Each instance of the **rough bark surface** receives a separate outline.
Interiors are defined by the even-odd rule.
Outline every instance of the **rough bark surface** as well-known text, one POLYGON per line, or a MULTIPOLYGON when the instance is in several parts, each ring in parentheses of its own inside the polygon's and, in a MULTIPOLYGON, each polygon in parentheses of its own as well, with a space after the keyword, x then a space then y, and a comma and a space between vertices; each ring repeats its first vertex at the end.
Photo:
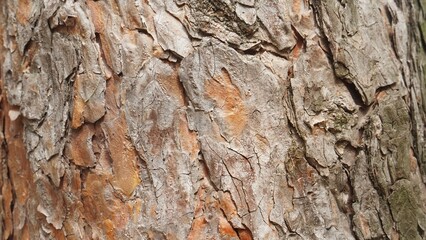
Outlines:
POLYGON ((426 239, 426 153, 425 138, 426 86, 426 25, 425 19, 426 0, 372 0, 154 0, 54 1, 2 0, 0 17, 1 108, 0 119, 1 160, 0 235, 3 239, 362 239, 426 239))

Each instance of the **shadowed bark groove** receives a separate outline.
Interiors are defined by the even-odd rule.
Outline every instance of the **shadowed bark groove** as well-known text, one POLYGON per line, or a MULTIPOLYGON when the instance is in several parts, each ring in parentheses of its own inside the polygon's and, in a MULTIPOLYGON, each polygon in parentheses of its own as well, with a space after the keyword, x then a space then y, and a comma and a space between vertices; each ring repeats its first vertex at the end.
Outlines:
POLYGON ((426 102, 426 17, 424 0, 355 0, 351 1, 339 0, 222 0, 48 1, 4 0, 0 8, 0 174, 0 237, 7 239, 426 239, 426 147, 425 142, 426 102))

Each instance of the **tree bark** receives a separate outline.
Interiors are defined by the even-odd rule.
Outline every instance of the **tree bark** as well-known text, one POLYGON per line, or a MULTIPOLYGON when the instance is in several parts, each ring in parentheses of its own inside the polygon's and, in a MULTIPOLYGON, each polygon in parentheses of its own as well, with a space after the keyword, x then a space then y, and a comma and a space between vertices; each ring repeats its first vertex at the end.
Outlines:
POLYGON ((1 161, 0 236, 4 239, 413 239, 426 239, 426 147, 425 143, 426 81, 426 45, 425 0, 278 0, 211 0, 59 1, 2 0, 0 14, 1 110, 0 117, 1 161))

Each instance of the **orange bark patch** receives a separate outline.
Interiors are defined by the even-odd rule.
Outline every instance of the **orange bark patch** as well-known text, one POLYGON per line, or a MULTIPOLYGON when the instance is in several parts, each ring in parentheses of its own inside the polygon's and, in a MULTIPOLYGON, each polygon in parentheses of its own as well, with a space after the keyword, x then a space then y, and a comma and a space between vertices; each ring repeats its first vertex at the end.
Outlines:
POLYGON ((110 186, 108 177, 104 175, 98 175, 93 173, 89 173, 86 180, 86 187, 83 191, 82 197, 84 206, 84 216, 89 222, 96 223, 104 231, 107 236, 111 236, 116 231, 124 228, 130 219, 131 206, 124 203, 119 199, 115 198, 113 194, 111 193, 113 190, 110 186), (114 223, 113 225, 107 224, 110 222, 114 223))
POLYGON ((32 1, 30 0, 19 0, 18 3, 17 11, 16 15, 17 19, 20 24, 25 25, 29 23, 27 22, 30 16, 32 8, 32 1))
MULTIPOLYGON (((34 195, 31 190, 35 188, 32 172, 29 161, 26 157, 26 150, 23 139, 23 126, 22 117, 15 114, 19 112, 19 108, 10 106, 5 95, 5 91, 2 89, 3 83, 2 79, 0 79, 0 108, 0 129, 4 134, 0 138, 3 143, 0 147, 0 156, 6 160, 5 164, 1 164, 0 169, 3 174, 7 174, 9 178, 0 179, 1 192, 3 199, 2 203, 3 215, 3 238, 8 239, 12 234, 24 238, 24 234, 27 228, 20 231, 13 232, 13 227, 14 221, 19 222, 21 217, 25 218, 22 214, 28 202, 29 197, 34 195), (6 146, 8 151, 5 150, 6 146), (16 193, 15 197, 13 193, 16 193)), ((39 200, 35 197, 34 201, 39 200)))
POLYGON ((295 46, 294 47, 291 52, 291 56, 293 59, 297 59, 300 55, 301 50, 303 46, 303 42, 299 41, 297 41, 295 46))
MULTIPOLYGON (((13 120, 8 116, 6 114, 11 110, 19 111, 18 110, 10 107, 6 102, 4 97, 4 100, 2 108, 5 115, 5 140, 7 141, 8 153, 7 157, 8 173, 10 177, 9 182, 5 182, 2 187, 2 191, 4 208, 4 214, 5 220, 3 228, 4 230, 4 237, 7 237, 12 234, 13 225, 13 221, 20 221, 19 216, 24 210, 27 204, 27 201, 32 194, 30 189, 35 189, 30 163, 26 157, 26 149, 23 140, 23 125, 21 116, 13 120), (14 213, 11 212, 12 201, 15 201, 14 213), (16 193, 16 200, 12 194, 12 191, 16 193)), ((27 228, 14 233, 15 236, 21 236, 22 239, 25 239, 24 233, 29 229, 27 228)))
POLYGON ((13 225, 12 218, 11 206, 13 198, 12 192, 12 188, 10 182, 4 182, 2 186, 3 206, 4 210, 3 214, 4 216, 3 235, 6 239, 7 238, 12 234, 13 225))
POLYGON ((103 128, 107 136, 108 144, 112 161, 114 176, 112 180, 112 184, 114 188, 120 191, 127 196, 130 197, 134 190, 140 182, 139 175, 139 171, 137 167, 137 160, 138 160, 136 151, 127 136, 127 125, 124 114, 120 114, 118 118, 104 124, 103 128))
POLYGON ((63 230, 61 229, 58 230, 52 227, 51 226, 51 231, 52 231, 51 235, 53 236, 53 239, 60 240, 65 240, 66 238, 63 230))
POLYGON ((238 236, 234 229, 232 227, 229 223, 225 218, 220 218, 219 221, 219 232, 222 236, 223 239, 237 238, 238 236))
POLYGON ((25 223, 22 229, 21 236, 20 236, 22 240, 27 240, 31 239, 30 236, 29 228, 27 223, 25 223))
POLYGON ((300 34, 295 27, 292 26, 292 30, 294 35, 296 39, 296 44, 293 48, 291 52, 291 56, 293 59, 297 59, 300 56, 302 49, 303 51, 304 45, 305 40, 304 39, 300 34))
POLYGON ((85 105, 84 101, 78 93, 78 89, 80 88, 81 82, 78 77, 77 78, 74 84, 74 98, 72 114, 71 125, 72 128, 75 129, 79 127, 83 124, 84 120, 84 118, 83 114, 85 109, 85 105))
POLYGON ((205 218, 204 217, 195 218, 192 224, 191 229, 191 230, 188 236, 188 240, 195 240, 202 239, 206 239, 205 236, 204 230, 207 226, 207 222, 205 218))
POLYGON ((185 114, 180 114, 179 119, 179 126, 178 128, 180 143, 182 150, 183 150, 189 154, 191 161, 195 161, 198 155, 199 149, 200 147, 197 138, 197 134, 194 132, 189 130, 188 127, 188 123, 185 114))
POLYGON ((87 4, 90 10, 92 21, 94 25, 95 29, 95 31, 99 33, 103 33, 105 29, 105 9, 102 2, 96 1, 87 1, 87 4))
POLYGON ((30 190, 29 189, 33 182, 32 173, 29 162, 26 157, 26 149, 24 145, 23 138, 23 125, 21 116, 15 119, 11 119, 8 114, 12 111, 19 112, 19 109, 11 107, 7 104, 5 96, 4 98, 2 106, 4 116, 5 126, 5 141, 6 139, 9 154, 7 156, 7 163, 9 170, 10 180, 12 181, 14 190, 19 194, 16 196, 19 204, 24 204, 28 198, 30 190))
POLYGON ((97 39, 100 46, 103 57, 106 63, 109 67, 113 66, 111 56, 111 48, 109 44, 107 31, 106 30, 108 20, 108 16, 112 14, 107 10, 104 2, 100 1, 87 1, 88 6, 90 10, 92 21, 94 25, 96 33, 99 33, 99 38, 97 39))
POLYGON ((134 208, 132 210, 133 216, 132 220, 135 222, 137 222, 139 214, 142 210, 142 203, 143 203, 141 199, 136 199, 132 207, 134 208))
POLYGON ((160 72, 156 77, 156 78, 160 85, 164 88, 166 93, 177 99, 180 106, 184 106, 184 92, 183 87, 180 82, 179 80, 177 68, 173 67, 173 70, 171 74, 164 74, 160 72))
POLYGON ((22 126, 17 125, 20 123, 14 123, 10 124, 7 124, 6 127, 9 136, 7 137, 8 147, 9 154, 8 157, 9 174, 12 181, 15 192, 19 193, 16 197, 19 203, 20 204, 24 204, 29 196, 29 188, 32 182, 32 176, 29 162, 26 158, 26 150, 23 143, 22 135, 21 131, 23 131, 22 126), (13 131, 17 130, 17 132, 13 131))
POLYGON ((233 216, 237 214, 237 210, 235 204, 234 206, 234 202, 232 200, 230 193, 226 192, 224 193, 220 193, 219 198, 220 203, 220 207, 223 211, 226 216, 227 216, 228 220, 231 220, 233 216))
POLYGON ((359 222, 359 226, 362 233, 364 237, 365 238, 369 238, 371 237, 371 233, 368 220, 361 214, 360 214, 356 220, 359 222))
POLYGON ((82 125, 84 121, 83 113, 84 111, 84 102, 81 98, 77 97, 73 98, 75 99, 73 107, 72 115, 71 126, 74 129, 76 129, 82 125))
POLYGON ((246 229, 238 229, 237 232, 238 230, 239 239, 242 240, 251 240, 253 239, 252 235, 250 231, 246 229))
POLYGON ((304 0, 293 0, 292 8, 292 12, 296 13, 300 13, 301 11, 302 5, 302 1, 304 0))
POLYGON ((115 239, 114 230, 114 226, 113 222, 109 219, 107 219, 103 221, 104 229, 105 229, 105 233, 106 235, 108 240, 110 240, 115 239))
POLYGON ((227 127, 231 134, 235 136, 239 136, 245 128, 247 121, 247 113, 239 90, 232 82, 229 74, 226 69, 222 68, 220 76, 214 76, 214 78, 210 80, 205 82, 205 94, 216 102, 216 107, 222 111, 226 122, 227 123, 227 127))
POLYGON ((73 163, 79 166, 90 167, 94 165, 96 160, 91 145, 92 138, 94 134, 93 126, 88 124, 84 124, 82 128, 76 130, 71 133, 71 138, 70 143, 68 147, 70 157, 73 163))
POLYGON ((380 102, 380 101, 384 99, 387 95, 386 91, 380 91, 376 93, 376 100, 380 102))
POLYGON ((410 169, 412 173, 415 173, 417 170, 418 164, 417 166, 418 162, 415 156, 414 152, 412 148, 411 147, 409 152, 410 156, 410 169))

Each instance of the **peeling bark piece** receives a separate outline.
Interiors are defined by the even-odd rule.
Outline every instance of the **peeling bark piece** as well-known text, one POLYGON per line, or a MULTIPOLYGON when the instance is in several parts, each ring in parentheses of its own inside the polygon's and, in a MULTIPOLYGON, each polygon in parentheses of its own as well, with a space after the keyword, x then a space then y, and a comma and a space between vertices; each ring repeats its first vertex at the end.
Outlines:
POLYGON ((74 98, 72 118, 72 128, 78 128, 85 122, 93 123, 100 119, 105 113, 105 101, 104 94, 106 86, 105 80, 99 75, 95 74, 79 74, 76 78, 74 85, 74 98))
MULTIPOLYGON (((35 126, 26 126, 25 131, 25 140, 28 148, 34 148, 30 155, 29 153, 29 158, 35 169, 38 169, 39 161, 46 161, 50 160, 53 156, 57 155, 61 152, 63 148, 65 143, 64 138, 65 130, 65 126, 68 115, 68 105, 59 105, 50 105, 47 111, 46 116, 41 124, 37 128, 37 130, 33 130, 35 126), (56 109, 52 108, 56 107, 56 109)), ((61 103, 62 99, 55 98, 52 102, 61 103)), ((53 96, 59 97, 55 95, 53 96)))
POLYGON ((81 128, 76 130, 72 131, 70 138, 70 143, 68 146, 68 153, 69 157, 73 163, 79 166, 88 167, 93 167, 96 162, 96 158, 93 151, 92 146, 92 139, 94 134, 94 130, 92 126, 84 124, 81 128))
POLYGON ((76 70, 78 65, 78 58, 76 49, 72 41, 62 35, 58 33, 54 33, 52 37, 53 38, 52 43, 54 49, 57 49, 53 53, 52 59, 58 73, 58 77, 61 82, 65 80, 71 76, 76 70))
POLYGON ((9 118, 11 121, 15 121, 20 115, 20 111, 13 110, 9 110, 8 114, 9 118))
POLYGON ((61 179, 63 176, 65 172, 65 165, 63 161, 63 158, 58 155, 55 155, 47 161, 42 161, 40 165, 40 166, 42 170, 52 181, 55 187, 59 187, 61 183, 61 179))
POLYGON ((67 2, 56 10, 54 14, 54 15, 49 18, 49 27, 53 30, 58 27, 71 27, 75 26, 76 22, 77 13, 75 9, 75 5, 74 5, 69 2, 67 2))
POLYGON ((116 4, 119 9, 120 13, 119 15, 122 16, 123 21, 125 25, 128 29, 143 29, 143 25, 139 10, 137 6, 141 3, 123 0, 119 0, 116 4))
MULTIPOLYGON (((105 32, 102 34, 100 34, 100 43, 103 53, 105 57, 105 61, 110 68, 112 69, 115 74, 120 74, 123 70, 122 47, 120 43, 122 39, 121 38, 121 32, 117 33, 118 30, 115 31, 109 28, 105 28, 105 32)), ((119 21, 119 18, 112 15, 110 21, 119 21)), ((114 28, 118 28, 117 26, 113 26, 114 28)))
POLYGON ((123 35, 123 39, 121 42, 123 50, 122 54, 122 58, 125 63, 123 67, 123 75, 130 77, 136 77, 141 68, 146 61, 152 56, 153 48, 153 39, 149 36, 145 34, 140 33, 136 31, 128 31, 123 35))
POLYGON ((15 2, 17 11, 16 10, 17 29, 16 36, 18 45, 18 49, 21 54, 23 54, 27 44, 31 39, 33 35, 33 30, 34 26, 37 22, 37 21, 40 16, 43 5, 42 3, 25 0, 20 0, 15 2))
POLYGON ((41 202, 37 207, 37 211, 41 213, 45 216, 48 223, 52 224, 55 229, 61 229, 63 225, 64 219, 65 221, 66 209, 64 208, 64 204, 62 194, 54 190, 56 189, 51 185, 46 177, 42 177, 37 180, 36 184, 37 188, 37 192, 40 194, 41 202))
POLYGON ((192 43, 189 39, 188 35, 185 29, 181 23, 175 18, 165 11, 163 10, 155 15, 154 20, 157 36, 158 41, 161 46, 164 50, 170 50, 177 54, 181 57, 186 57, 189 53, 193 51, 192 43))
MULTIPOLYGON (((9 103, 13 105, 18 105, 21 103, 22 91, 22 81, 20 81, 21 76, 20 78, 19 78, 12 73, 12 70, 8 69, 4 77, 4 81, 7 86, 7 90, 8 92, 6 96, 9 103)), ((3 64, 6 65, 7 63, 3 64)))
POLYGON ((235 11, 235 3, 225 0, 220 0, 213 3, 213 2, 206 0, 191 0, 187 3, 191 7, 187 15, 189 22, 188 30, 191 36, 195 38, 202 38, 205 33, 216 37, 224 42, 228 42, 237 48, 241 45, 245 45, 245 48, 250 48, 246 46, 248 45, 254 46, 253 42, 258 43, 260 39, 250 39, 258 31, 258 24, 250 25, 240 19, 235 11))
POLYGON ((237 3, 236 6, 236 12, 238 17, 246 23, 250 25, 253 25, 256 21, 257 20, 256 9, 251 7, 248 7, 244 5, 237 3))
POLYGON ((47 110, 46 106, 48 99, 48 89, 51 87, 46 73, 29 73, 23 75, 21 80, 23 88, 22 91, 29 94, 22 94, 21 111, 24 117, 35 120, 40 120, 47 110))
POLYGON ((280 51, 285 49, 288 50, 292 48, 296 43, 291 31, 290 23, 288 19, 287 12, 281 12, 286 9, 286 6, 275 1, 269 0, 264 0, 259 2, 259 7, 257 10, 257 15, 259 19, 265 27, 273 43, 280 51))

